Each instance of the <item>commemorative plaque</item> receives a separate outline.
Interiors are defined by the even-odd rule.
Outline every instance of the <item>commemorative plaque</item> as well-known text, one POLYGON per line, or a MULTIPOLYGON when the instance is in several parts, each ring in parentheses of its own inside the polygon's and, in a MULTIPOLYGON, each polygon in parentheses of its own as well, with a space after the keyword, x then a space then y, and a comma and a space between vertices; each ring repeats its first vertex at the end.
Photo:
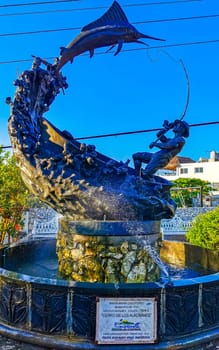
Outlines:
POLYGON ((157 339, 157 303, 156 298, 98 298, 96 303, 97 307, 96 318, 96 342, 99 344, 127 344, 154 343, 157 339))

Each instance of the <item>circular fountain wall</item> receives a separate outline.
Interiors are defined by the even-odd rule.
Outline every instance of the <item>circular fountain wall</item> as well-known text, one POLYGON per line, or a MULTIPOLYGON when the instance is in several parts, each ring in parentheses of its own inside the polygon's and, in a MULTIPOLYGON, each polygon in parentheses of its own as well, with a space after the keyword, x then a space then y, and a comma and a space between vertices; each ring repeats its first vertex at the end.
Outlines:
POLYGON ((7 336, 49 348, 66 349, 106 349, 106 345, 96 344, 95 340, 96 324, 96 305, 98 298, 121 298, 134 299, 155 298, 157 302, 157 315, 156 328, 157 336, 156 343, 150 344, 110 344, 111 349, 176 349, 188 349, 191 345, 193 349, 200 349, 201 344, 219 341, 219 273, 212 273, 212 270, 218 271, 218 253, 183 243, 164 242, 161 251, 161 258, 169 263, 173 263, 193 270, 211 269, 211 273, 204 275, 193 274, 189 278, 171 279, 171 284, 164 281, 141 283, 101 283, 77 282, 60 279, 57 273, 56 240, 52 239, 30 241, 7 248, 1 249, 0 254, 1 259, 0 280, 0 333, 7 336))

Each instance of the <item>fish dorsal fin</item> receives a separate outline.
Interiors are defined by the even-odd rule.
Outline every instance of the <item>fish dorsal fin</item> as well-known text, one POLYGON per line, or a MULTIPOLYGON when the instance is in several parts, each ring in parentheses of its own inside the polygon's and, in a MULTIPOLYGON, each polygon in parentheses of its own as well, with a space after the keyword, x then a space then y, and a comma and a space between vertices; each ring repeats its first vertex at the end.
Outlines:
POLYGON ((128 20, 124 12, 121 7, 117 1, 114 1, 113 3, 106 13, 98 19, 85 26, 82 28, 82 32, 84 31, 88 31, 92 29, 108 25, 121 25, 125 23, 126 25, 129 24, 128 20))

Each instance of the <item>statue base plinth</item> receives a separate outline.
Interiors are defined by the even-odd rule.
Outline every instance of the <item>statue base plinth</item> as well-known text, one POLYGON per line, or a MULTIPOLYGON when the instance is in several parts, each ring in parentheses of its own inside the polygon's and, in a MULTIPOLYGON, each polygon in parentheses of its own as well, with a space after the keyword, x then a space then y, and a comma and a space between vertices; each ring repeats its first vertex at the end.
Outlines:
POLYGON ((75 222, 62 219, 60 222, 60 227, 57 239, 57 250, 59 269, 59 273, 66 278, 76 281, 85 282, 122 283, 139 283, 149 281, 157 281, 160 276, 160 270, 155 262, 151 253, 151 247, 159 249, 160 225, 160 221, 136 222, 138 221, 126 222, 100 221, 89 221, 75 222))

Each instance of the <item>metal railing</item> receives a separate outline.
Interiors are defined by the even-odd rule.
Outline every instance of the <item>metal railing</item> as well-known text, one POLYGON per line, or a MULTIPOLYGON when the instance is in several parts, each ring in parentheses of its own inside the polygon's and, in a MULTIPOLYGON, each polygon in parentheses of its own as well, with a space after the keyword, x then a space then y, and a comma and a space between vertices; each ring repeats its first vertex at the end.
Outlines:
POLYGON ((175 216, 171 219, 163 219, 161 222, 161 230, 163 234, 185 234, 187 231, 192 225, 192 223, 195 217, 199 214, 204 213, 207 211, 215 209, 215 207, 191 207, 187 208, 177 208, 175 216))
MULTIPOLYGON (((60 214, 50 208, 40 208, 31 210, 25 215, 25 227, 24 231, 28 237, 42 237, 55 236, 58 231, 60 214)), ((203 213, 207 211, 215 209, 215 207, 192 207, 190 208, 177 208, 175 216, 171 219, 165 219, 161 220, 161 230, 163 234, 185 234, 187 230, 191 227, 194 219, 198 214, 203 213)))

